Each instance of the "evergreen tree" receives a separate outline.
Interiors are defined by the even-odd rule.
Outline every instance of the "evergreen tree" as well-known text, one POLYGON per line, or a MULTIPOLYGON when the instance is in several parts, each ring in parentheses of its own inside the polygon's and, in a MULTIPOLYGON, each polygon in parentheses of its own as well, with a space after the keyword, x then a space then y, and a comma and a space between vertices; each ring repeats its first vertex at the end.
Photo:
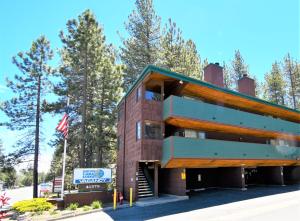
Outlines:
POLYGON ((123 45, 121 48, 121 52, 120 56, 123 63, 126 67, 125 69, 124 82, 124 88, 127 92, 128 89, 133 83, 137 78, 141 71, 149 64, 157 64, 158 62, 159 54, 158 54, 160 38, 160 17, 157 16, 155 12, 152 0, 136 0, 135 4, 137 8, 129 15, 128 22, 124 25, 129 35, 129 39, 123 39, 123 45))
POLYGON ((295 109, 297 109, 298 104, 299 106, 300 98, 300 83, 299 70, 298 68, 299 66, 296 61, 295 61, 291 58, 290 54, 286 54, 288 55, 284 58, 284 63, 283 68, 285 77, 287 81, 288 89, 288 94, 291 101, 291 106, 295 109))
POLYGON ((232 71, 231 75, 232 77, 232 81, 235 86, 236 90, 237 88, 237 81, 241 78, 246 74, 248 75, 249 74, 248 69, 248 65, 246 65, 242 56, 239 50, 236 50, 235 53, 234 60, 232 62, 232 71))
POLYGON ((259 98, 262 98, 263 96, 263 87, 262 83, 258 80, 256 76, 253 76, 253 77, 255 84, 255 96, 259 98))
MULTIPOLYGON (((80 15, 77 20, 73 19, 67 22, 67 34, 61 32, 60 36, 63 43, 63 48, 61 52, 62 63, 59 76, 62 78, 62 82, 55 87, 55 93, 62 98, 52 108, 58 112, 62 112, 65 105, 66 95, 70 98, 70 116, 69 153, 79 152, 78 156, 79 162, 74 161, 74 167, 87 167, 103 165, 103 160, 111 149, 115 147, 115 108, 121 92, 122 74, 122 66, 116 64, 116 54, 112 47, 106 44, 102 29, 99 25, 91 11, 87 10, 80 15)), ((62 140, 58 137, 54 144, 58 146, 62 144, 62 140)))
POLYGON ((43 36, 32 43, 32 45, 29 51, 24 53, 20 52, 17 56, 13 58, 13 62, 18 68, 21 74, 15 75, 15 81, 7 80, 8 84, 7 85, 13 92, 16 96, 11 99, 4 102, 2 109, 6 114, 10 120, 6 124, 10 129, 24 131, 24 135, 17 143, 18 151, 12 155, 18 159, 19 159, 29 154, 34 154, 34 167, 33 174, 34 186, 33 197, 37 197, 38 169, 38 159, 40 139, 40 123, 44 112, 41 108, 42 104, 42 100, 48 88, 49 83, 49 77, 53 72, 48 63, 53 57, 53 51, 51 50, 49 41, 43 36))
POLYGON ((3 143, 1 139, 0 140, 0 168, 2 168, 4 166, 5 162, 5 157, 3 151, 3 143))
POLYGON ((161 39, 160 57, 160 65, 169 69, 176 72, 179 72, 188 76, 199 79, 202 79, 202 73, 201 69, 200 58, 197 52, 195 43, 191 40, 185 41, 182 36, 182 33, 180 29, 176 27, 176 23, 171 21, 169 18, 169 23, 165 27, 163 35, 161 39))
POLYGON ((282 105, 285 105, 286 89, 285 91, 286 85, 286 84, 284 80, 282 71, 279 66, 278 62, 276 62, 272 64, 272 69, 269 74, 268 72, 265 76, 265 82, 264 89, 265 87, 264 95, 265 99, 271 102, 282 105))
POLYGON ((161 36, 160 47, 160 65, 165 68, 169 69, 176 72, 179 72, 180 66, 180 57, 183 50, 184 45, 184 41, 182 37, 182 33, 180 29, 176 27, 176 23, 169 19, 167 24, 165 26, 162 37, 161 36))
POLYGON ((224 84, 225 88, 229 89, 233 89, 233 84, 231 75, 230 75, 231 73, 228 66, 227 66, 225 62, 223 62, 223 68, 224 84))

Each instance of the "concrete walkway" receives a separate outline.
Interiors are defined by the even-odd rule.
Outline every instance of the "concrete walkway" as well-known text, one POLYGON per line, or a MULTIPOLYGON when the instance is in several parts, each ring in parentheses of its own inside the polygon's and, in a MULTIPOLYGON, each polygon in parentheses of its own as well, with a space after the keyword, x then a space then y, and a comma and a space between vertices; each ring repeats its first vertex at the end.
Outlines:
POLYGON ((140 199, 134 204, 137 206, 142 207, 156 205, 168 203, 180 201, 184 200, 188 200, 190 198, 187 196, 180 196, 164 194, 165 195, 160 195, 159 198, 153 198, 155 197, 140 199))

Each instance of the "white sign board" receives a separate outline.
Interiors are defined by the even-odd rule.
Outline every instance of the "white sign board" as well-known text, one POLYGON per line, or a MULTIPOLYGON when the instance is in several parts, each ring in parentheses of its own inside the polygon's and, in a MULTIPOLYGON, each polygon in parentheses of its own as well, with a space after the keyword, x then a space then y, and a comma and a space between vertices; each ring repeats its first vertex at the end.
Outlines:
POLYGON ((98 183, 111 183, 112 181, 112 170, 108 168, 76 168, 78 169, 74 169, 73 184, 79 184, 98 183))
POLYGON ((60 177, 55 177, 55 179, 53 181, 53 192, 56 193, 60 193, 62 188, 62 178, 60 177))
POLYGON ((41 183, 40 186, 40 192, 51 192, 52 188, 52 185, 49 183, 41 183))

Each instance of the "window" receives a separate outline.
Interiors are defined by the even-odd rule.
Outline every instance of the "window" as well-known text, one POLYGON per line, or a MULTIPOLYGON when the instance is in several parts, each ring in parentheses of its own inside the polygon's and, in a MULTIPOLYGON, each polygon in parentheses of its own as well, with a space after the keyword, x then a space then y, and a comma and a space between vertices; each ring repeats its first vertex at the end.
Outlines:
POLYGON ((292 146, 290 142, 286 140, 280 140, 282 139, 274 140, 276 139, 271 139, 270 142, 271 145, 274 146, 283 146, 281 147, 287 146, 285 147, 289 146, 292 146))
POLYGON ((206 135, 205 132, 200 132, 199 130, 198 134, 198 138, 201 139, 206 139, 206 135))
POLYGON ((186 129, 185 132, 185 137, 190 138, 197 138, 197 131, 188 129, 186 129))
POLYGON ((150 139, 161 139, 162 137, 162 132, 160 123, 155 122, 151 122, 147 121, 145 123, 145 138, 150 139))
POLYGON ((145 99, 148 100, 161 101, 161 94, 159 93, 147 90, 146 92, 145 90, 145 99))
POLYGON ((145 90, 145 95, 144 95, 146 100, 161 101, 161 97, 162 89, 161 84, 157 82, 150 83, 144 87, 146 87, 145 90))
POLYGON ((138 88, 136 92, 136 102, 138 102, 142 96, 142 87, 141 86, 139 87, 138 88))
POLYGON ((136 124, 136 140, 140 140, 141 138, 141 123, 139 120, 136 124))

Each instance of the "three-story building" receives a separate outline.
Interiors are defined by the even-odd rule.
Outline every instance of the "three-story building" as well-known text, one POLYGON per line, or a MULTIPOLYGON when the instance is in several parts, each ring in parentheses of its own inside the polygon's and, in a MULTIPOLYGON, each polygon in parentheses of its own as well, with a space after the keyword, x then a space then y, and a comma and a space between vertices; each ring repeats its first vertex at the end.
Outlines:
POLYGON ((217 63, 208 65, 204 70, 204 81, 198 80, 154 66, 147 66, 134 84, 123 98, 119 104, 117 134, 118 138, 117 183, 118 190, 124 192, 126 199, 129 194, 129 188, 133 188, 133 196, 135 200, 142 197, 157 196, 161 193, 184 195, 190 190, 214 187, 225 187, 246 189, 248 185, 263 184, 276 184, 281 185, 300 182, 300 112, 295 110, 259 99, 255 97, 255 81, 247 76, 243 76, 238 82, 238 92, 224 88, 223 69, 217 63))

